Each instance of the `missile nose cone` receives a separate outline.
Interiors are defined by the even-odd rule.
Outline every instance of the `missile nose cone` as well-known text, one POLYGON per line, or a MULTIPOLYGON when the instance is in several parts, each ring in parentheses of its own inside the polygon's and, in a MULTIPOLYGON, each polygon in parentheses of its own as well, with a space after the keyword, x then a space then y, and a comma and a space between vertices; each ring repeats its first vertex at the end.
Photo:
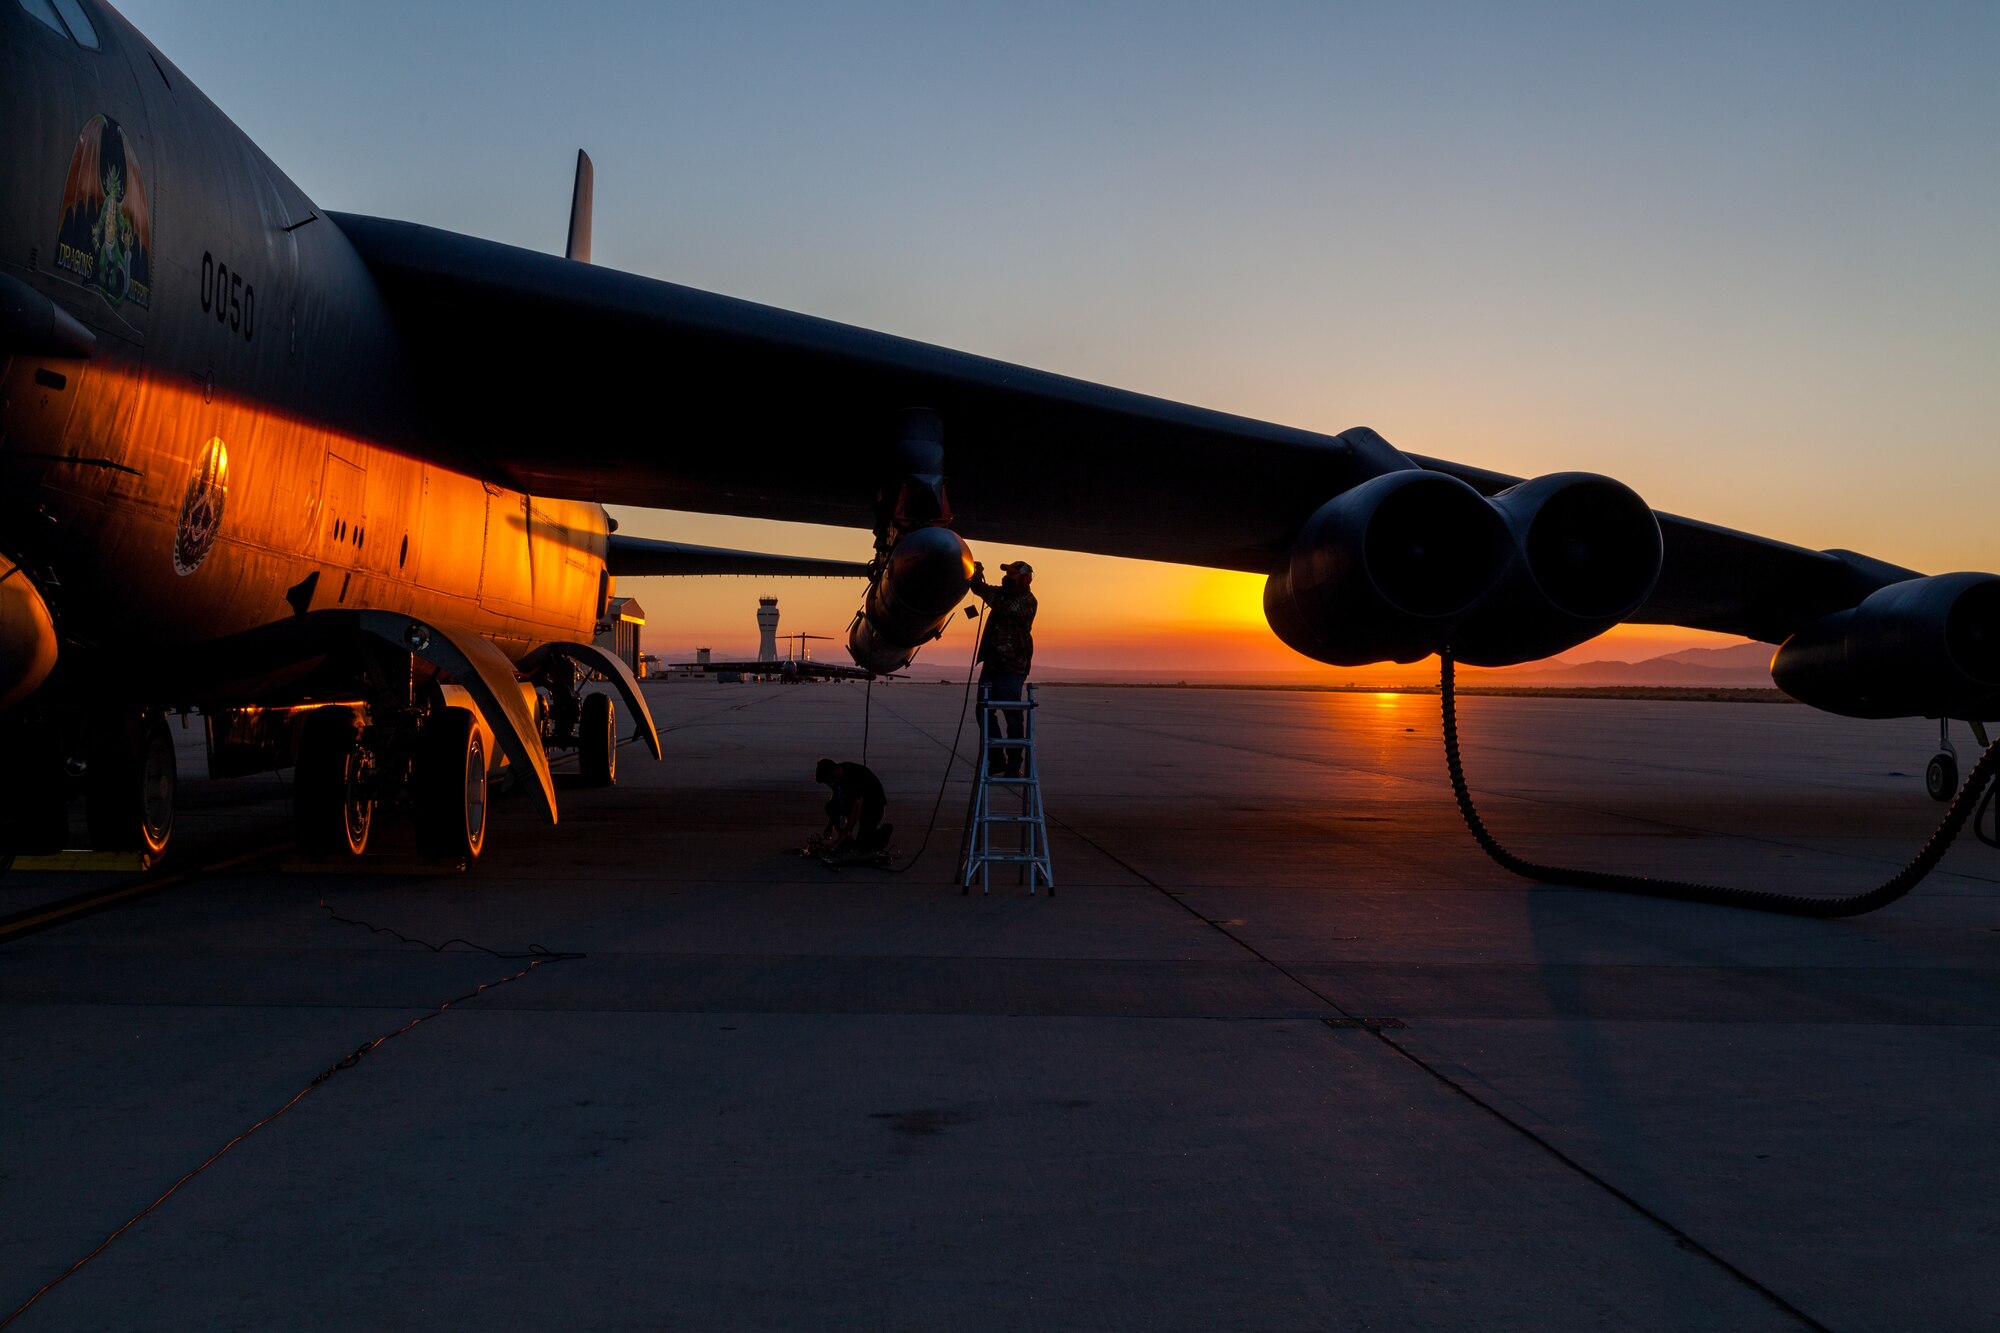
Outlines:
POLYGON ((877 673, 893 672, 907 666, 922 645, 938 637, 966 594, 975 565, 969 549, 955 531, 939 526, 914 529, 899 539, 850 629, 849 649, 855 663, 877 673))
POLYGON ((31 695, 53 670, 57 657, 57 640, 51 615, 40 593, 24 571, 10 561, 0 558, 0 711, 10 707, 31 695))
POLYGON ((910 532, 897 543, 890 557, 883 583, 893 589, 895 599, 916 612, 934 615, 948 614, 964 598, 974 569, 969 548, 955 532, 943 527, 924 527, 910 532))

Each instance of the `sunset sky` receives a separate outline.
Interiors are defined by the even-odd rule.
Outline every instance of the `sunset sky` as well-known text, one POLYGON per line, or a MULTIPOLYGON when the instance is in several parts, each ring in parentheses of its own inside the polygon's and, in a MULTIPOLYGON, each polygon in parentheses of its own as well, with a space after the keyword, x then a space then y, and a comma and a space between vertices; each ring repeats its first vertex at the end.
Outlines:
MULTIPOLYGON (((1523 474, 1576 467, 1618 475, 1657 507, 1817 547, 1844 546, 1931 571, 2000 566, 1989 508, 2000 495, 2000 78, 2000 5, 1966 4, 828 4, 208 3, 134 0, 121 8, 323 206, 396 217, 560 252, 576 147, 596 160, 596 262, 1153 394, 1330 433, 1366 423, 1403 448, 1523 474)), ((988 564, 1025 554, 1036 563, 1042 660, 1068 666, 1311 669, 1262 629, 1257 578, 1053 553, 981 549, 988 564)), ((756 596, 779 595, 786 629, 842 634, 858 595, 846 584, 732 579, 628 582, 649 610, 649 649, 747 651, 756 596)), ((865 556, 866 534, 621 510, 626 532, 813 554, 865 556)), ((1695 640, 1647 631, 1612 635, 1569 656, 1642 657, 1695 640)))

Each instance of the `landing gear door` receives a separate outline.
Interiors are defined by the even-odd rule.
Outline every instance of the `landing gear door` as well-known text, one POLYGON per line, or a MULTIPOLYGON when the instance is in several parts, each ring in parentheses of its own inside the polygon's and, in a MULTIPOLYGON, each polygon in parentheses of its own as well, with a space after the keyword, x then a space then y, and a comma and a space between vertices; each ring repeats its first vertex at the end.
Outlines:
POLYGON ((644 740, 655 760, 663 756, 655 725, 640 691, 639 684, 628 665, 619 657, 594 644, 571 642, 559 642, 548 645, 549 649, 607 676, 637 721, 639 737, 644 740))

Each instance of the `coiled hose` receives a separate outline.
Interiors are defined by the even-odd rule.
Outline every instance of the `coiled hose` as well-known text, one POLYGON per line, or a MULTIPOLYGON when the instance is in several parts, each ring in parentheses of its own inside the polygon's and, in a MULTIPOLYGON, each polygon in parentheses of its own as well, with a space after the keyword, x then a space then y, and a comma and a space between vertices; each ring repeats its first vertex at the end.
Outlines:
POLYGON ((1975 811, 1993 804, 1988 789, 2000 767, 2000 740, 1989 746, 1974 765, 1937 828, 1915 858, 1886 882, 1868 892, 1837 898, 1789 894, 1546 865, 1526 860, 1503 847, 1486 827, 1474 805, 1464 777, 1456 720, 1454 658, 1449 648, 1441 653, 1440 687, 1444 744, 1449 774, 1462 817, 1477 843, 1495 863, 1518 875, 1539 882, 1722 905, 1813 918, 1838 918, 1868 913, 1903 897, 1932 871, 1975 811))

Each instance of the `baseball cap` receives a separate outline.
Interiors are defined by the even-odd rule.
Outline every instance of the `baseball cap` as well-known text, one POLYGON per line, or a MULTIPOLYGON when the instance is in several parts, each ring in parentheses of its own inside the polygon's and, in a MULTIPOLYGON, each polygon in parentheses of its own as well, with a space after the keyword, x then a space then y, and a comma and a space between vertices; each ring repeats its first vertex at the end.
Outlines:
POLYGON ((1001 564, 1002 571, 1017 571, 1032 578, 1033 568, 1027 561, 1015 561, 1001 564))

